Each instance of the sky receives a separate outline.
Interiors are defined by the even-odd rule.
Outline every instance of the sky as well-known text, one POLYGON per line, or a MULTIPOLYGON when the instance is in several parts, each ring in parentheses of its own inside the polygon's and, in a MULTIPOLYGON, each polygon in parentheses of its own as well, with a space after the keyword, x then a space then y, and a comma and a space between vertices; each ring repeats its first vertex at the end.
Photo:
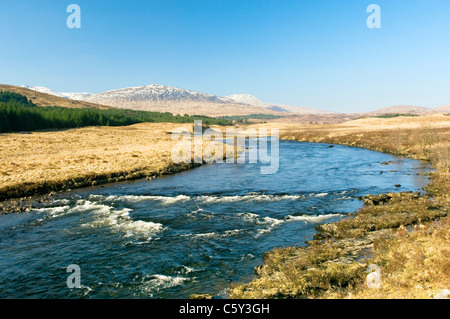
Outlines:
POLYGON ((86 92, 97 93, 120 88, 153 84, 162 84, 222 96, 238 93, 252 94, 265 102, 309 107, 336 112, 364 112, 391 105, 410 105, 436 107, 450 103, 450 0, 339 0, 120 0, 1 0, 0 5, 0 84, 44 86, 58 92, 86 92), (68 28, 66 22, 69 15, 66 8, 73 3, 79 5, 81 12, 81 28, 68 28), (381 28, 368 28, 366 21, 370 14, 366 8, 373 3, 380 7, 381 28))

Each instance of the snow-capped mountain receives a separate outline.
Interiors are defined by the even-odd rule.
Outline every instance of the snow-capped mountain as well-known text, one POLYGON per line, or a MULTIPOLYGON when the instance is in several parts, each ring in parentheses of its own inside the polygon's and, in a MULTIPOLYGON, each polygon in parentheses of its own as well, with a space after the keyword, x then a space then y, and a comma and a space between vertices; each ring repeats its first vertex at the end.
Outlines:
POLYGON ((40 86, 32 86, 22 85, 21 87, 25 88, 39 92, 48 94, 68 99, 77 100, 84 100, 90 96, 92 95, 92 93, 82 92, 78 93, 60 92, 56 92, 48 88, 40 86))
POLYGON ((175 87, 155 84, 143 86, 123 88, 92 95, 84 99, 85 101, 98 104, 121 108, 150 111, 163 112, 169 112, 175 114, 182 114, 216 116, 262 114, 279 114, 279 112, 265 108, 239 103, 230 99, 210 94, 175 87))
POLYGON ((40 86, 34 86, 22 85, 21 87, 35 91, 52 95, 60 97, 63 97, 63 95, 48 88, 40 86))
POLYGON ((92 93, 82 92, 75 93, 69 92, 59 92, 63 97, 68 99, 84 101, 85 100, 89 97, 93 95, 92 93))
POLYGON ((232 100, 238 103, 251 105, 253 106, 262 107, 266 107, 269 105, 264 102, 260 100, 252 95, 248 94, 234 94, 224 97, 231 100, 232 100))
POLYGON ((213 95, 174 87, 155 84, 136 87, 123 88, 92 95, 86 98, 86 100, 91 102, 108 105, 122 103, 121 104, 129 102, 135 103, 144 102, 173 102, 196 101, 220 103, 231 103, 232 101, 228 99, 213 95))
POLYGON ((105 106, 138 110, 161 112, 169 112, 175 114, 182 114, 216 116, 260 114, 276 114, 281 113, 265 108, 238 103, 233 100, 210 94, 168 86, 153 84, 151 85, 118 89, 97 94, 83 93, 70 93, 56 92, 50 89, 43 87, 39 87, 21 86, 28 89, 68 99, 74 99, 105 106))
POLYGON ((226 97, 222 97, 210 94, 175 87, 156 84, 142 86, 123 88, 96 94, 84 93, 56 92, 48 88, 39 86, 21 86, 29 89, 48 94, 68 99, 84 101, 113 107, 165 112, 169 112, 179 114, 201 114, 213 116, 230 115, 255 114, 320 114, 331 113, 310 108, 267 103, 262 101, 250 94, 233 94, 226 97))
POLYGON ((226 98, 242 104, 246 104, 254 106, 261 107, 274 111, 279 112, 293 113, 310 114, 321 114, 330 113, 332 112, 323 111, 305 107, 277 104, 273 104, 264 102, 250 94, 231 94, 233 95, 226 96, 226 98))

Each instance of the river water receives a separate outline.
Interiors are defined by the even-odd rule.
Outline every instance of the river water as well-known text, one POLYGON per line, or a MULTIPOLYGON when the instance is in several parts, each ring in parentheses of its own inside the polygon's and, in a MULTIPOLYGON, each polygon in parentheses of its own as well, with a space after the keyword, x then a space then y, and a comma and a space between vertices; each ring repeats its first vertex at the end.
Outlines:
POLYGON ((315 226, 338 220, 362 206, 359 196, 395 191, 420 191, 428 182, 428 177, 416 173, 426 173, 431 169, 426 163, 363 149, 336 145, 280 141, 279 148, 280 164, 277 174, 261 175, 260 164, 230 163, 206 165, 184 172, 150 181, 142 180, 89 188, 65 193, 48 205, 30 212, 0 216, 0 298, 185 298, 194 293, 207 293, 226 298, 226 288, 233 282, 245 282, 252 278, 254 267, 262 263, 262 255, 275 247, 300 246, 313 237, 315 226), (67 267, 73 263, 80 267, 81 288, 69 289, 67 285, 67 267))

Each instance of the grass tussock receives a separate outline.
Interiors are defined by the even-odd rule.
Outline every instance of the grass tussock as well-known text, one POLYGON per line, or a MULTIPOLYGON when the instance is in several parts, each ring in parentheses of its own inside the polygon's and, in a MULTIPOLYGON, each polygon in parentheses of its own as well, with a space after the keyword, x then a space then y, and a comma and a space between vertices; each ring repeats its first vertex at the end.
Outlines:
POLYGON ((362 199, 367 202, 361 209, 336 223, 320 225, 315 228, 320 232, 314 235, 316 239, 331 238, 353 238, 363 236, 372 231, 394 228, 411 225, 420 222, 425 222, 446 216, 446 211, 442 209, 437 203, 427 196, 421 197, 416 194, 410 193, 391 193, 375 196, 368 196, 362 199), (373 201, 377 201, 381 199, 383 204, 374 204, 373 201))
POLYGON ((255 269, 258 278, 245 285, 235 285, 230 288, 230 297, 240 299, 285 298, 317 297, 321 295, 325 292, 351 287, 360 282, 362 278, 361 275, 365 266, 358 262, 337 262, 328 262, 326 261, 339 260, 347 253, 337 244, 329 241, 321 244, 313 244, 309 246, 296 248, 292 247, 275 249, 267 253, 264 257, 264 265, 260 266, 255 269))
POLYGON ((367 262, 379 265, 382 271, 381 287, 377 289, 369 289, 363 285, 354 291, 342 296, 352 298, 403 298, 407 299, 416 298, 424 299, 434 297, 438 292, 450 288, 450 237, 449 233, 450 221, 447 217, 438 222, 418 224, 412 230, 402 227, 398 229, 394 236, 387 238, 380 238, 374 242, 374 257, 367 262))

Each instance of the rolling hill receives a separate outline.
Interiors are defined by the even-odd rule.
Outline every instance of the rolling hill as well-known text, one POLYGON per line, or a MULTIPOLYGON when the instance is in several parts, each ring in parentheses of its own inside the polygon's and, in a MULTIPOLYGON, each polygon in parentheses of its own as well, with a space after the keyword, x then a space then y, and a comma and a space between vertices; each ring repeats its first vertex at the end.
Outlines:
POLYGON ((387 114, 409 114, 424 115, 429 114, 436 113, 436 111, 432 109, 424 107, 407 105, 396 105, 394 106, 390 106, 381 108, 367 113, 367 115, 371 116, 387 114))
POLYGON ((0 90, 5 91, 9 91, 13 92, 18 93, 25 96, 35 104, 39 106, 58 106, 72 108, 85 108, 104 109, 108 109, 112 108, 112 107, 84 101, 73 100, 52 94, 39 92, 35 90, 29 89, 25 87, 14 86, 10 85, 0 84, 0 90))
POLYGON ((440 113, 446 114, 450 114, 450 104, 446 105, 433 109, 436 111, 440 113))

